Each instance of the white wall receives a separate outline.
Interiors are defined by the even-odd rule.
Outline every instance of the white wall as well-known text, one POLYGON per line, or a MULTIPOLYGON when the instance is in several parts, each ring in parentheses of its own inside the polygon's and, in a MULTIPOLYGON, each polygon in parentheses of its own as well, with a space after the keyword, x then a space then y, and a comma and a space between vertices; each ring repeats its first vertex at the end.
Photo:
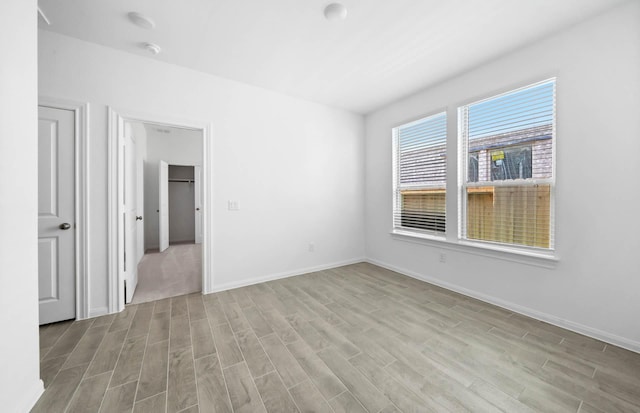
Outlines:
MULTIPOLYGON (((383 108, 366 117, 366 249, 368 257, 374 261, 499 303, 606 339, 640 351, 640 298, 640 275, 637 258, 640 247, 640 222, 637 218, 640 202, 640 160, 640 2, 631 2, 619 8, 487 64, 458 77, 383 108), (391 127, 447 107, 452 118, 459 104, 546 78, 557 75, 557 154, 556 243, 559 260, 555 268, 549 269, 415 243, 401 241, 390 237, 392 208, 391 127), (447 252, 447 263, 441 265, 438 258, 441 251, 447 252)), ((455 157, 448 156, 450 172, 456 172, 455 157)), ((454 145, 456 137, 453 131, 448 144, 454 145)), ((449 216, 455 215, 456 207, 448 209, 449 216)), ((448 188, 455 190, 455 177, 448 188)), ((450 120, 450 128, 455 128, 455 119, 450 120)))
MULTIPOLYGON (((145 168, 145 227, 145 249, 157 249, 159 245, 159 216, 158 212, 159 202, 159 161, 163 160, 171 165, 202 165, 202 131, 152 125, 148 124, 146 128, 148 138, 145 168), (158 132, 158 128, 165 131, 169 131, 169 133, 158 132)), ((170 227, 170 242, 173 235, 170 227)))
POLYGON ((24 412, 30 409, 43 391, 43 386, 39 378, 38 297, 37 243, 37 75, 36 0, 3 0, 0 15, 0 54, 2 58, 0 65, 0 301, 0 325, 2 332, 0 343, 0 410, 10 412, 24 412))
POLYGON ((92 314, 98 314, 107 308, 107 105, 153 115, 213 122, 213 242, 210 246, 213 258, 214 288, 225 288, 267 276, 289 274, 361 258, 364 254, 363 228, 364 132, 363 118, 357 115, 194 71, 47 32, 40 31, 39 36, 39 86, 41 94, 91 102, 90 190, 91 230, 89 259, 91 264, 90 303, 92 314), (239 201, 240 211, 227 211, 227 200, 239 201), (315 242, 315 253, 308 252, 308 242, 315 242))

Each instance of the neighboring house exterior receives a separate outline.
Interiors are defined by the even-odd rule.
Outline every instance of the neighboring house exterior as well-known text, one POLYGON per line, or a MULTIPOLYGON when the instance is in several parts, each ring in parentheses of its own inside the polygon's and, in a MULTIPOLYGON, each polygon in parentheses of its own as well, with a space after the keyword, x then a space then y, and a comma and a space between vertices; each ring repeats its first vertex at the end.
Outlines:
MULTIPOLYGON (((494 186, 493 181, 551 178, 553 166, 552 150, 553 132, 551 125, 544 125, 469 140, 468 183, 487 183, 486 186, 469 188, 467 194, 467 221, 466 236, 470 239, 482 239, 548 248, 550 213, 549 207, 550 187, 546 185, 529 187, 503 186, 494 186), (513 218, 518 214, 527 214, 525 222, 542 230, 532 231, 521 231, 512 224, 521 221, 513 218)), ((401 167, 400 182, 401 186, 400 193, 402 206, 401 225, 408 228, 439 232, 444 232, 446 223, 445 208, 445 180, 446 158, 445 146, 441 144, 423 149, 401 152, 399 160, 401 167)))
POLYGON ((552 129, 550 125, 547 125, 480 138, 472 139, 469 144, 469 151, 470 155, 468 173, 469 171, 468 182, 480 182, 510 179, 526 179, 530 178, 537 179, 550 177, 552 173, 552 129))

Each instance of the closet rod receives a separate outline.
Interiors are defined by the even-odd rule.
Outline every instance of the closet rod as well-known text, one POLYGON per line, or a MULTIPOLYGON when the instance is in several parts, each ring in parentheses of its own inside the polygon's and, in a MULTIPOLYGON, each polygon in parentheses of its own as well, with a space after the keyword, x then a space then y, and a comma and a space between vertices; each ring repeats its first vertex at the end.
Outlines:
POLYGON ((169 182, 183 182, 194 183, 194 180, 192 179, 168 179, 169 182))

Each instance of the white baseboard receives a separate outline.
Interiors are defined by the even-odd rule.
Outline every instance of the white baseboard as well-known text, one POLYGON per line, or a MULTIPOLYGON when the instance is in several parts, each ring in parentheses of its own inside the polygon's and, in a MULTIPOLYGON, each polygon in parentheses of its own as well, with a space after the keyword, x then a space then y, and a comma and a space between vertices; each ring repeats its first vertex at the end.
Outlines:
POLYGON ((181 240, 170 240, 169 242, 169 246, 175 245, 186 244, 195 244, 195 239, 185 239, 181 240))
POLYGON ((25 412, 29 412, 35 405, 43 393, 44 391, 44 384, 42 380, 38 379, 38 380, 33 382, 29 389, 25 389, 25 391, 20 393, 25 396, 21 402, 16 400, 16 404, 13 409, 9 406, 3 406, 3 409, 8 408, 6 411, 25 412))
POLYGON ((252 278, 236 282, 232 282, 218 285, 215 285, 211 292, 214 293, 233 289, 260 283, 279 279, 286 278, 318 271, 325 270, 366 261, 365 257, 359 257, 357 258, 310 267, 284 272, 257 277, 252 278))
POLYGON ((108 307, 104 306, 104 307, 93 308, 89 310, 89 314, 88 318, 92 318, 101 316, 109 314, 108 307))
POLYGON ((370 263, 399 273, 471 297, 509 310, 580 334, 587 336, 636 352, 640 353, 640 342, 636 341, 578 323, 560 318, 553 315, 536 310, 472 290, 412 271, 371 258, 365 260, 370 263))

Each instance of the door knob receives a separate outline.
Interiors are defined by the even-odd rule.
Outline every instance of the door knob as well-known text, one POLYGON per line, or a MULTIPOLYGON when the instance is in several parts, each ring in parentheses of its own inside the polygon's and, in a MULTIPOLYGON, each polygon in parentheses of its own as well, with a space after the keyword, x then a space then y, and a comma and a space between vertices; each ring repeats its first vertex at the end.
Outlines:
POLYGON ((200 208, 196 208, 196 211, 200 211, 200 208))
POLYGON ((136 216, 136 221, 138 220, 142 221, 140 220, 143 220, 143 217, 141 216, 136 216))
POLYGON ((63 223, 59 225, 59 228, 62 230, 67 230, 71 228, 71 225, 68 223, 63 223))

